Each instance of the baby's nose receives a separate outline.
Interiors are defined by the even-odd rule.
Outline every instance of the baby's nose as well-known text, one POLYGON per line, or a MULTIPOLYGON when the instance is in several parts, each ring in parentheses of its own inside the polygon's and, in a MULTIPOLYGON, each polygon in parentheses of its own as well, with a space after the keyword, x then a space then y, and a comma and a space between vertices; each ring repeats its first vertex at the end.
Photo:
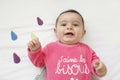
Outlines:
POLYGON ((72 30, 73 28, 70 24, 68 27, 67 25, 67 30, 72 30))

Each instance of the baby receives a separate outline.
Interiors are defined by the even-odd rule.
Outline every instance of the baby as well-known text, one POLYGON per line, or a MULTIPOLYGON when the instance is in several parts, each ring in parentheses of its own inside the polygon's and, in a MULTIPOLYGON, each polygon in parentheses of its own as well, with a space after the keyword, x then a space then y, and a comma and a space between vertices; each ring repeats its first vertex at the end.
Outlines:
POLYGON ((91 80, 91 76, 94 75, 98 77, 104 77, 107 72, 106 66, 105 65, 99 58, 91 48, 87 45, 81 42, 81 40, 85 34, 86 32, 85 28, 84 27, 84 22, 83 18, 79 12, 75 10, 69 10, 62 12, 57 18, 55 26, 54 31, 58 39, 57 41, 49 43, 43 49, 40 42, 38 38, 36 38, 32 40, 28 43, 28 55, 31 61, 35 66, 40 67, 40 68, 45 66, 46 68, 46 76, 45 80, 91 80))

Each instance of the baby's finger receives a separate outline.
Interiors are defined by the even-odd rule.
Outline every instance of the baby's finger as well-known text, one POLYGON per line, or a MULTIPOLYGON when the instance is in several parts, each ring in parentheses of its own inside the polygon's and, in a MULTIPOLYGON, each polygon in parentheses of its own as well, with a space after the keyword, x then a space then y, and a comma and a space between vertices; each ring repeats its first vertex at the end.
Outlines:
POLYGON ((97 69, 101 69, 101 68, 103 64, 100 60, 99 63, 99 64, 97 69))
POLYGON ((97 71, 101 71, 102 66, 103 68, 103 64, 100 60, 99 63, 99 64, 96 68, 97 71))
POLYGON ((31 40, 28 44, 28 48, 30 48, 34 47, 34 44, 31 40))
POLYGON ((37 39, 35 39, 35 43, 37 47, 41 47, 41 44, 39 40, 37 39))
POLYGON ((95 60, 93 64, 94 67, 96 68, 100 65, 99 60, 95 60))
POLYGON ((32 41, 34 45, 37 45, 39 42, 38 38, 34 39, 32 41))

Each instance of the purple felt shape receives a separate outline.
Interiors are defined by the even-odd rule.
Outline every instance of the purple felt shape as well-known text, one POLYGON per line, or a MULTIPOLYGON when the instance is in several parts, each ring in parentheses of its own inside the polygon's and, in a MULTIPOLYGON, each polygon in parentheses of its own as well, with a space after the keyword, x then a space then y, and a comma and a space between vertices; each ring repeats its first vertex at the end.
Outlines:
POLYGON ((14 64, 15 63, 19 63, 20 61, 20 57, 15 53, 13 53, 14 64))
POLYGON ((43 25, 43 21, 38 17, 37 16, 37 21, 38 25, 43 25))

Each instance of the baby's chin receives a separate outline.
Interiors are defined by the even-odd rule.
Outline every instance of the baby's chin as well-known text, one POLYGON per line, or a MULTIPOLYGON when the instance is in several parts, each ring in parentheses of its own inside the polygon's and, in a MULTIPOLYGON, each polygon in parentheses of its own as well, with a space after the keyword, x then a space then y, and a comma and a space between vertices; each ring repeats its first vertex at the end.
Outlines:
POLYGON ((61 41, 62 44, 69 45, 75 45, 79 42, 77 41, 78 42, 73 41, 65 40, 67 41, 61 41))

